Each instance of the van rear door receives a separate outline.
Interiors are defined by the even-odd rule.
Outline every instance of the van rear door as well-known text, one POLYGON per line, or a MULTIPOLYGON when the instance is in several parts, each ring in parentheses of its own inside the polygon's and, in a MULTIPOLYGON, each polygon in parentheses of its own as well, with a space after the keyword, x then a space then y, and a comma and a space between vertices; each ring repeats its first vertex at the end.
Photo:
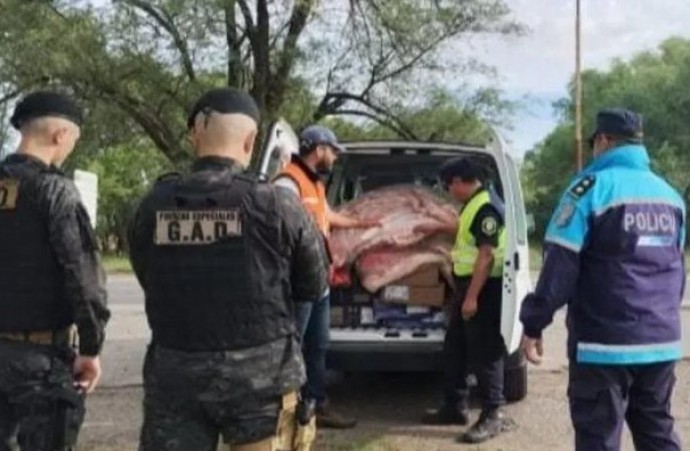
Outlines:
POLYGON ((281 155, 294 154, 298 153, 299 145, 298 139, 292 127, 282 118, 271 124, 262 149, 257 173, 261 177, 270 180, 282 169, 281 160, 281 155))
POLYGON ((527 238, 527 223, 524 203, 517 165, 512 157, 506 153, 505 142, 497 135, 492 145, 495 154, 504 191, 506 226, 506 244, 504 265, 501 331, 508 353, 512 353, 518 349, 522 333, 522 328, 519 318, 520 306, 525 296, 531 289, 531 283, 529 269, 529 248, 527 238))

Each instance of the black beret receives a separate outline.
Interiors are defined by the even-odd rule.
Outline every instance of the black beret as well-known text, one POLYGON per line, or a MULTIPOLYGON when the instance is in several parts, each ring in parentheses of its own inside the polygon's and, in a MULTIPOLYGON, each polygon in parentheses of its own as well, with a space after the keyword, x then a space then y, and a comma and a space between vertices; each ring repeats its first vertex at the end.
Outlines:
POLYGON ((260 120, 260 114, 259 109, 256 103, 249 93, 235 88, 228 87, 212 89, 201 96, 194 105, 189 114, 187 123, 188 128, 192 128, 196 117, 198 113, 203 111, 207 113, 213 111, 223 114, 243 114, 252 118, 258 124, 260 120))
POLYGON ((77 103, 67 96, 55 92, 45 91, 38 91, 28 95, 18 103, 10 120, 11 124, 17 129, 19 129, 30 120, 49 116, 60 117, 74 122, 76 125, 81 126, 83 122, 83 113, 81 108, 77 103))

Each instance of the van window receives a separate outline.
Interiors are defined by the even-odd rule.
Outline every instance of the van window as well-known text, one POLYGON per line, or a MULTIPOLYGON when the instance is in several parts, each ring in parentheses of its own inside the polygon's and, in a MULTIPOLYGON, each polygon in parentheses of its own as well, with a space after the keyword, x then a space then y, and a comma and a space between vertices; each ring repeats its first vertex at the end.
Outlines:
POLYGON ((516 215, 516 230, 517 240, 520 245, 524 245, 527 244, 527 221, 524 206, 520 182, 517 167, 513 159, 508 156, 506 157, 509 177, 509 181, 512 188, 512 200, 515 207, 516 215))
MULTIPOLYGON (((345 154, 337 160, 332 174, 328 181, 328 194, 330 203, 335 207, 352 200, 367 192, 385 187, 397 185, 407 185, 424 186, 434 190, 446 198, 446 194, 437 175, 439 167, 450 157, 433 155, 391 155, 345 154)), ((502 185, 498 179, 495 163, 488 157, 480 157, 489 169, 491 176, 491 182, 499 196, 503 199, 503 192, 502 185)))

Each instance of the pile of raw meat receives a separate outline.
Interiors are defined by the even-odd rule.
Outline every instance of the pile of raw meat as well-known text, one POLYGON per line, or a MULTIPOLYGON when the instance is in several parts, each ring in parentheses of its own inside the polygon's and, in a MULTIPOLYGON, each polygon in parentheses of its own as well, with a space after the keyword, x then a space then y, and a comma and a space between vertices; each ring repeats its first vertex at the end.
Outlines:
POLYGON ((387 285, 411 274, 421 267, 431 264, 438 264, 446 275, 450 276, 452 264, 450 253, 454 237, 442 232, 444 228, 457 222, 458 209, 428 189, 414 186, 395 186, 369 192, 339 209, 343 214, 360 219, 379 221, 382 226, 365 229, 334 229, 330 238, 329 243, 335 269, 332 284, 336 286, 346 286, 351 283, 350 276, 352 269, 356 271, 360 284, 367 290, 372 293, 387 285), (414 229, 421 225, 429 231, 420 232, 414 229))

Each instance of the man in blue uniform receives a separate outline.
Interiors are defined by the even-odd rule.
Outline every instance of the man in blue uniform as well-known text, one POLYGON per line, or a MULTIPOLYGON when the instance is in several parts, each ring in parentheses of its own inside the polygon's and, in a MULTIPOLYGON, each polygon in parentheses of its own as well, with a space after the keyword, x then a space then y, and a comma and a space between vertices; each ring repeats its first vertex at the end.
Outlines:
POLYGON ((598 113, 596 129, 590 139, 595 158, 568 188, 547 230, 545 242, 545 263, 535 293, 528 295, 523 304, 520 317, 524 327, 523 349, 529 361, 539 364, 543 353, 541 333, 550 324, 556 310, 568 302, 568 350, 570 362, 568 395, 578 451, 619 451, 623 422, 627 421, 637 450, 674 451, 681 449, 670 411, 675 363, 681 356, 681 334, 680 307, 685 278, 683 250, 685 235, 685 207, 682 198, 663 180, 651 171, 649 157, 642 143, 642 119, 637 113, 621 109, 609 109, 598 113))

